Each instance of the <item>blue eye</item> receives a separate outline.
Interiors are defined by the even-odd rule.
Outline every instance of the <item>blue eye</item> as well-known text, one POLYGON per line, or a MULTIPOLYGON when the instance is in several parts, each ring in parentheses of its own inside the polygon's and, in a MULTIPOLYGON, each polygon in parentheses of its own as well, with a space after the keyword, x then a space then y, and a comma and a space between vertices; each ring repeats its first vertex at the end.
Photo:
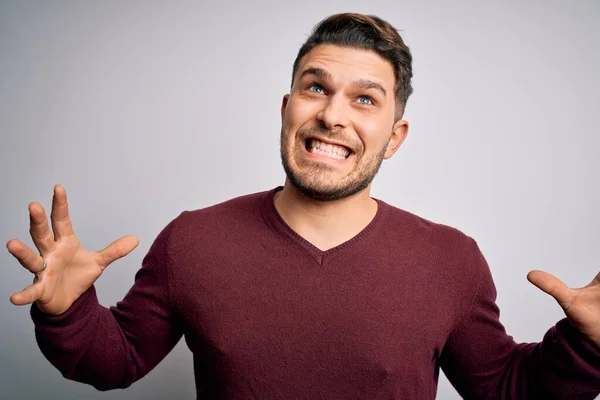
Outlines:
POLYGON ((359 99, 359 103, 363 104, 367 104, 368 105, 373 104, 373 100, 366 96, 361 96, 359 99), (366 102, 364 101, 361 100, 366 100, 366 102))
POLYGON ((314 84, 309 87, 309 90, 318 93, 322 93, 324 91, 323 87, 317 84, 314 84))

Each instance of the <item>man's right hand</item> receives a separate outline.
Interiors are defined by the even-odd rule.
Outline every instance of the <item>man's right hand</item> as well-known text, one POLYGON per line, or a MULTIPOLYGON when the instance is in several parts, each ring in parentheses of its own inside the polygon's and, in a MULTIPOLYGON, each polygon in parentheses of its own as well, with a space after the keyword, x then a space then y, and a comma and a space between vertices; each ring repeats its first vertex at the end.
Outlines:
POLYGON ((25 268, 35 275, 33 284, 11 296, 10 301, 16 305, 26 305, 35 302, 41 311, 48 314, 57 315, 64 313, 85 291, 91 287, 109 264, 125 256, 137 247, 138 239, 133 236, 125 236, 115 241, 101 251, 89 251, 82 247, 74 233, 69 215, 66 190, 58 184, 54 189, 51 217, 52 233, 50 229, 47 216, 41 204, 32 202, 29 206, 30 220, 30 233, 39 254, 15 238, 7 243, 7 249, 25 268))

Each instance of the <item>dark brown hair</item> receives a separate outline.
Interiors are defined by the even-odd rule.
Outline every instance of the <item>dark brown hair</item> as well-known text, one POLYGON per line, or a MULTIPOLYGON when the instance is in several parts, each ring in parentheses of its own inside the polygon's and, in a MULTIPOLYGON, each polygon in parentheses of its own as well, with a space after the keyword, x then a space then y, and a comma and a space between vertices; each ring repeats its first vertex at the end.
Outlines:
POLYGON ((394 27, 386 21, 376 16, 353 13, 339 13, 325 18, 316 25, 308 39, 301 47, 293 64, 292 81, 292 87, 297 72, 298 66, 302 58, 315 47, 321 44, 327 44, 364 49, 374 51, 392 64, 395 75, 395 92, 398 109, 396 114, 399 119, 404 112, 407 101, 413 90, 411 83, 412 75, 412 57, 410 50, 394 27))

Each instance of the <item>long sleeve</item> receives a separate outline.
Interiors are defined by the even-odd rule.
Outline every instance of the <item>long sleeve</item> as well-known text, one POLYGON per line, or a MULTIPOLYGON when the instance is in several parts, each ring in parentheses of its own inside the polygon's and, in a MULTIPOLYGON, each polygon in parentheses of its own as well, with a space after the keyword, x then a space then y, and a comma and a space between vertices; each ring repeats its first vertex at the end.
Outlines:
POLYGON ((172 309, 169 290, 170 270, 169 243, 173 225, 172 221, 158 236, 143 260, 141 269, 136 273, 134 284, 122 301, 109 308, 99 305, 94 286, 89 289, 64 313, 58 316, 45 315, 34 304, 31 309, 31 316, 34 323, 37 342, 44 356, 68 379, 89 384, 100 390, 106 390, 127 387, 147 374, 172 350, 182 336, 182 329, 172 309))
POLYGON ((442 352, 440 362, 441 367, 451 383, 464 398, 473 399, 595 399, 600 392, 600 350, 571 326, 566 318, 560 321, 545 334, 542 341, 538 343, 515 343, 512 337, 507 334, 499 319, 499 310, 496 304, 496 290, 488 265, 475 243, 474 265, 479 276, 469 308, 451 335, 442 352))

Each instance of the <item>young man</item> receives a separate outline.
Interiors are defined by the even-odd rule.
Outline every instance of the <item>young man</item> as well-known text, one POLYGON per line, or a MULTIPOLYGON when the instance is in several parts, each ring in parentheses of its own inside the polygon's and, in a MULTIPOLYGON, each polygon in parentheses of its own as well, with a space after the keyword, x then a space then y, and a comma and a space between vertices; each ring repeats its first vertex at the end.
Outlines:
POLYGON ((160 233, 145 258, 131 290, 114 308, 99 305, 93 284, 110 263, 130 253, 137 245, 136 237, 123 237, 98 253, 85 250, 72 231, 64 188, 55 186, 51 220, 54 236, 40 203, 30 204, 31 234, 39 253, 13 239, 7 248, 35 277, 33 285, 10 297, 14 305, 30 304, 40 350, 67 378, 92 385, 101 390, 126 387, 150 372, 184 336, 193 355, 198 398, 319 399, 434 399, 440 367, 464 398, 540 399, 545 398, 593 399, 600 391, 600 277, 584 289, 570 289, 549 274, 533 270, 528 279, 553 296, 564 309, 567 316, 548 331, 540 343, 517 344, 506 333, 498 318, 494 284, 488 267, 474 240, 453 228, 427 221, 370 196, 370 185, 383 160, 392 157, 406 137, 409 123, 401 118, 411 89, 411 53, 393 26, 376 17, 356 14, 339 14, 324 19, 302 47, 294 64, 291 91, 282 101, 281 158, 287 178, 283 187, 236 198, 205 209, 183 212, 160 233))

